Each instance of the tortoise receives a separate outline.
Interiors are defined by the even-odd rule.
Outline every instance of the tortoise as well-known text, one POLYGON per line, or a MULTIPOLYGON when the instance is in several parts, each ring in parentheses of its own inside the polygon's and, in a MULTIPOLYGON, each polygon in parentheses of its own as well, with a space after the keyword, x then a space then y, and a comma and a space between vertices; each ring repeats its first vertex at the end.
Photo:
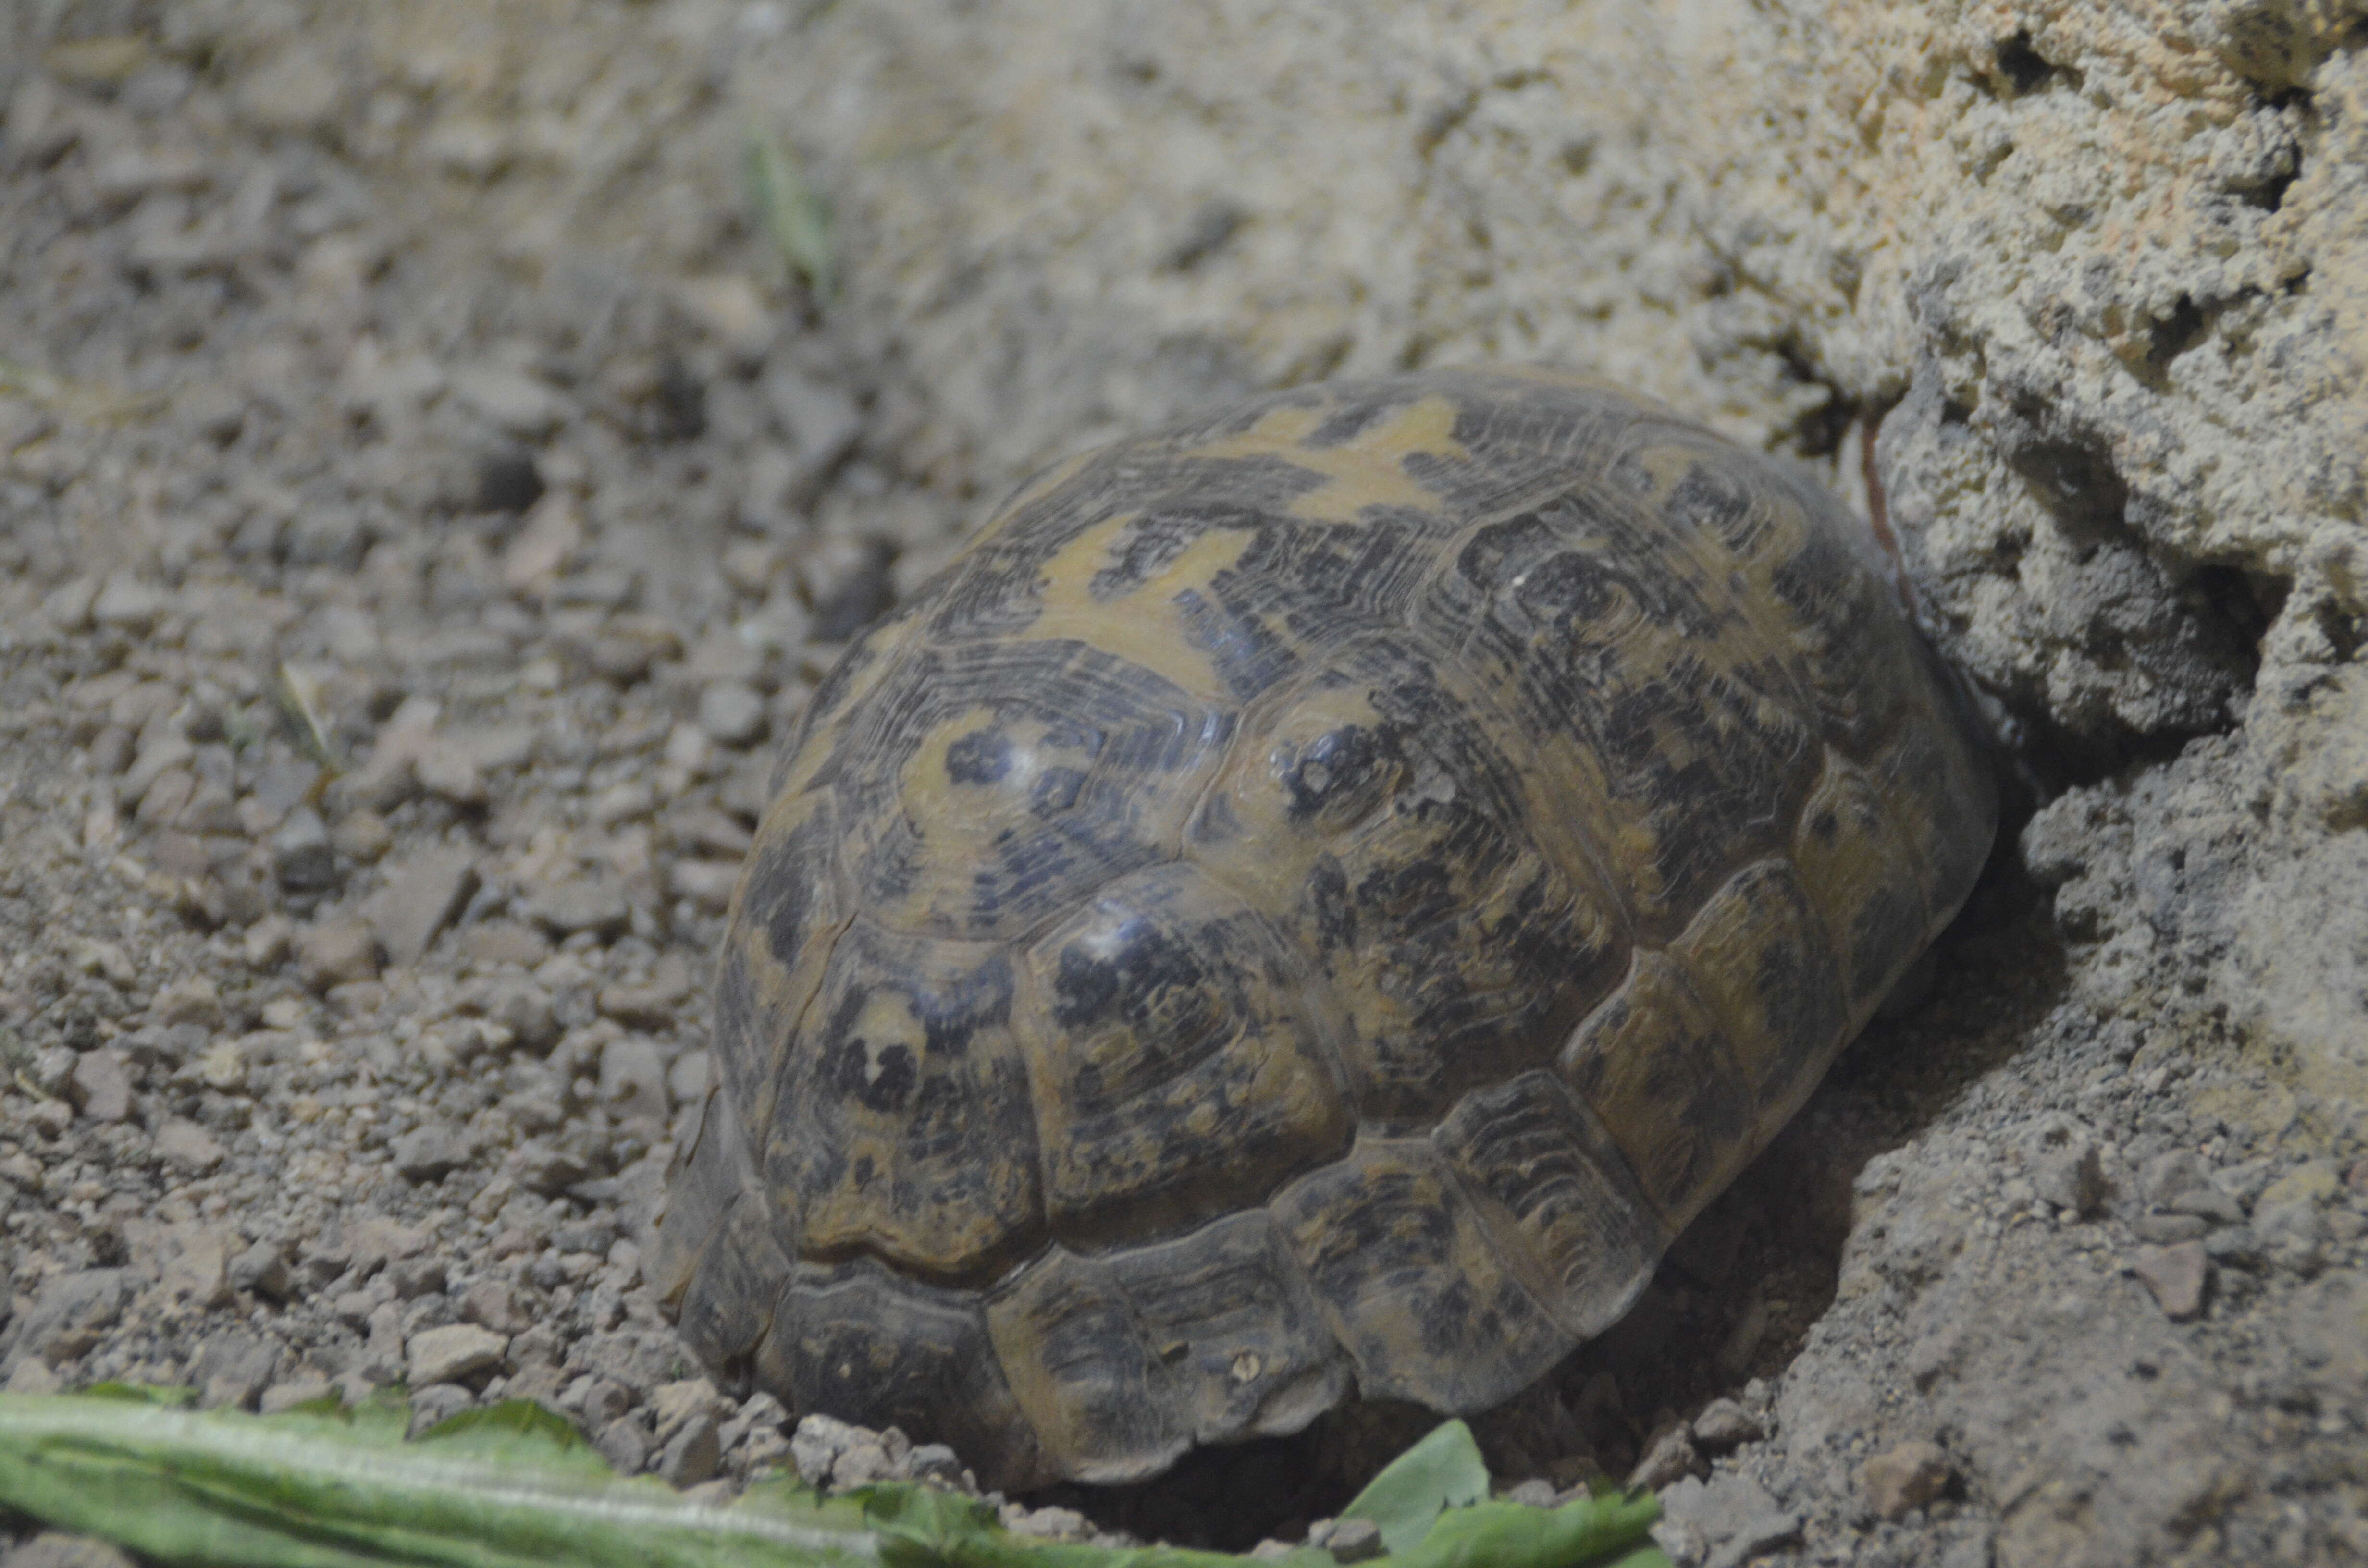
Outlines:
POLYGON ((1970 892, 1994 835, 1996 800, 1958 690, 1917 634, 1874 535, 1799 472, 1597 381, 1541 372, 1449 370, 1274 392, 1070 459, 1027 483, 946 569, 848 648, 800 721, 730 908, 716 978, 713 1089, 672 1179, 652 1280, 699 1356, 809 1412, 951 1442, 993 1485, 1143 1479, 1198 1446, 1295 1432, 1351 1394, 1469 1414, 1503 1403, 1624 1314, 1675 1235, 1768 1142, 1970 892))

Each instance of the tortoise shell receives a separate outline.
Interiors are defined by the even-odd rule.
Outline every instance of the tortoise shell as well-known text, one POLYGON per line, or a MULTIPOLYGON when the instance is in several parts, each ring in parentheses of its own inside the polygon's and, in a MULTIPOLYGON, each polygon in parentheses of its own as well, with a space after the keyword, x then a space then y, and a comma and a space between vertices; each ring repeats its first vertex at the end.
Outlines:
POLYGON ((1623 1314, 1675 1234, 1765 1145, 1970 890, 1994 834, 1995 799, 1945 676, 1916 636, 1869 529, 1791 470, 1598 383, 1544 375, 1454 370, 1266 394, 1068 460, 1027 485, 962 556, 848 652, 802 721, 734 901, 718 971, 714 1090, 674 1184, 653 1277, 699 1355, 774 1391, 793 1407, 952 1442, 995 1484, 1140 1479, 1194 1446, 1295 1431, 1352 1392, 1466 1414, 1506 1400, 1623 1314))

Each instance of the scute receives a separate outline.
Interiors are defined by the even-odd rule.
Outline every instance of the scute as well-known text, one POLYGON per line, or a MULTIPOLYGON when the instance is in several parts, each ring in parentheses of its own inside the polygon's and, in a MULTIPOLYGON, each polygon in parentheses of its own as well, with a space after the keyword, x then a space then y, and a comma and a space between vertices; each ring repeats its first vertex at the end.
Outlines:
POLYGON ((1029 1253, 1041 1241, 1043 1210, 1026 1067, 1013 1028, 1014 971, 1006 949, 989 943, 951 943, 890 931, 859 919, 838 941, 818 992, 781 1067, 779 1120, 763 1143, 759 1167, 777 1205, 794 1214, 805 1256, 836 1259, 869 1251, 937 1279, 974 1279, 1029 1253))
POLYGON ((1971 889, 1994 835, 1996 802, 1961 695, 1916 633, 1873 536, 1800 474, 1600 383, 1543 373, 1446 370, 1267 393, 1064 461, 1023 486, 968 551, 851 647, 801 718, 732 911, 716 980, 718 1086, 686 1143, 650 1275, 700 1357, 808 1410, 952 1442, 989 1485, 1140 1479, 1201 1445, 1293 1432, 1351 1392, 1469 1414, 1510 1396, 1628 1309, 1671 1239, 1762 1149, 1971 889))
POLYGON ((1253 907, 1190 866, 1172 864, 1122 879, 1028 949, 1030 1008, 1019 1031, 1034 1090, 1050 1222, 1054 1235, 1072 1242, 1163 1232, 1261 1199, 1286 1177, 1345 1149, 1355 1125, 1336 1044, 1309 1006, 1295 954, 1253 907))
POLYGON ((1757 1107, 1753 1090, 1717 1017, 1700 998, 1684 969, 1664 952, 1639 949, 1621 986, 1586 1019, 1561 1053, 1560 1073, 1613 1137, 1671 1235, 1683 1227, 1756 1152, 1750 1142, 1757 1107))
POLYGON ((1230 710, 1200 701, 1150 669, 1069 639, 970 644, 916 651, 849 710, 844 738, 816 779, 833 791, 848 831, 844 853, 853 899, 870 918, 888 928, 951 938, 1009 941, 1072 906, 1110 879, 1156 862, 1223 756, 1235 724, 1230 710))
POLYGON ((1685 968, 1694 990, 1710 1006, 1758 1103, 1763 1133, 1773 1134, 1772 1122, 1787 1119, 1819 1076, 1833 1042, 1842 1038, 1850 1009, 1830 937, 1788 860, 1773 857, 1744 868, 1708 901, 1669 950, 1685 968))
POLYGON ((1351 1368, 1317 1312, 1308 1281, 1264 1210, 1254 1207, 1198 1228, 1174 1240, 1089 1256, 1059 1246, 1019 1270, 988 1300, 988 1326, 1019 1401, 1058 1469, 1078 1479, 1112 1482, 1138 1479, 1163 1467, 1190 1445, 1294 1432, 1343 1397, 1351 1368))
POLYGON ((1648 929, 1668 933, 1742 858, 1783 842, 1793 812, 1812 783, 1817 753, 1795 685, 1730 601, 1725 577, 1694 546, 1623 506, 1611 489, 1577 482, 1565 495, 1472 528, 1416 608, 1415 621, 1472 672, 1497 733, 1520 735, 1524 763, 1565 797, 1565 822, 1592 837, 1591 856, 1617 882, 1628 906, 1648 929))
POLYGON ((1186 855, 1273 914, 1321 976, 1345 1027, 1343 1055, 1367 1119, 1434 1118, 1467 1088, 1537 1065, 1617 972, 1618 912, 1586 864, 1548 853, 1531 835, 1542 816, 1484 712, 1441 677, 1444 660, 1411 638, 1382 635, 1352 644, 1255 714, 1186 837, 1186 855))
POLYGON ((1531 1292, 1567 1332, 1582 1341, 1612 1325, 1641 1291, 1673 1233, 1662 1225, 1608 1129, 1565 1085, 1549 1072, 1534 1071, 1467 1095, 1433 1134, 1434 1141, 1497 1235, 1497 1251, 1517 1269, 1528 1267, 1531 1292))
POLYGON ((896 1277, 870 1259, 835 1267, 801 1266, 780 1300, 773 1327, 757 1356, 757 1380, 802 1412, 824 1411, 879 1430, 893 1426, 955 1445, 962 1455, 1014 1486, 1040 1484, 1062 1472, 1047 1461, 1031 1427, 1013 1398, 987 1333, 985 1304, 975 1292, 932 1288, 896 1277))
POLYGON ((1292 1183, 1270 1205, 1287 1244, 1307 1274, 1333 1333, 1356 1364, 1359 1387, 1368 1396, 1404 1399, 1441 1410, 1483 1410, 1512 1395, 1579 1342, 1554 1322, 1498 1249, 1481 1213, 1437 1148, 1427 1138, 1361 1138, 1347 1157, 1292 1183))
POLYGON ((988 1322, 997 1357, 1010 1376, 1021 1408, 1057 1466, 1083 1481, 1118 1482, 1138 1479, 1163 1468, 1190 1446, 1192 1436, 1184 1402, 1174 1388, 1167 1364, 1144 1330, 1126 1294, 1107 1267, 1059 1248, 1022 1267, 989 1304, 988 1322))

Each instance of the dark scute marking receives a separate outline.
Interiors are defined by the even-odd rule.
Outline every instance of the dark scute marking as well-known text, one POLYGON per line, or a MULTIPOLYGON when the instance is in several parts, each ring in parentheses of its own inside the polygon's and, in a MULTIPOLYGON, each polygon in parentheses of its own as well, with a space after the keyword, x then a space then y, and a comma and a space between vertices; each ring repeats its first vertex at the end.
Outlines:
MULTIPOLYGON (((1193 588, 1177 594, 1174 602, 1183 618, 1190 645, 1205 654, 1233 697, 1247 702, 1297 665, 1298 654, 1274 629, 1254 616, 1238 611, 1222 592, 1215 600, 1193 588)), ((1221 581, 1229 574, 1221 572, 1217 575, 1221 581)))
POLYGON ((1620 1143, 1642 1186, 1664 1215, 1689 1216, 1715 1190, 1712 1184, 1750 1136, 1755 1108, 1754 1087, 1681 968, 1664 953, 1646 950, 1635 954, 1628 981, 1585 1020, 1563 1054, 1563 1075, 1620 1143))
MULTIPOLYGON (((1607 443, 1634 415, 1634 406, 1604 389, 1506 379, 1481 373, 1464 373, 1445 383, 1459 399, 1453 438, 1473 456, 1474 480, 1486 486, 1528 485, 1551 473, 1590 478, 1600 473, 1607 443)), ((1482 509, 1481 496, 1458 497, 1466 517, 1482 509)))
POLYGON ((983 1025, 1008 1022, 1013 983, 1008 960, 999 953, 939 991, 915 993, 925 1026, 927 1049, 933 1053, 958 1056, 965 1053, 973 1031, 983 1025))
POLYGON ((1602 751, 1629 794, 1649 804, 1668 827, 1656 835, 1656 871, 1674 905, 1698 903, 1748 848, 1775 841, 1790 801, 1807 781, 1803 765, 1811 753, 1807 731, 1792 714, 1762 706, 1752 688, 1687 653, 1656 676, 1617 697, 1602 718, 1602 751))
POLYGON ((1894 815, 1895 824, 1911 837, 1926 866, 1928 903, 1938 920, 1954 912, 1968 896, 1987 859, 1998 822, 1997 779, 1963 736, 1936 724, 1907 725, 1888 742, 1872 768, 1887 801, 1909 802, 1894 815))
POLYGON ((1099 952, 1089 952, 1082 944, 1069 943, 1061 950, 1054 989, 1053 1018, 1065 1029, 1086 1030, 1121 1022, 1139 1029, 1156 1022, 1150 1010, 1163 990, 1196 991, 1209 982, 1210 975, 1189 946, 1151 920, 1140 917, 1125 922, 1099 952))
POLYGON ((744 874, 742 923, 757 925, 766 932, 768 949, 784 970, 795 970, 807 944, 818 937, 817 905, 829 903, 828 890, 835 878, 836 811, 826 800, 787 834, 762 846, 744 874))
POLYGON ((1619 601, 1621 585, 1600 560, 1565 552, 1553 555, 1526 574, 1515 593, 1524 610, 1539 622, 1562 626, 1595 621, 1611 613, 1619 601))
POLYGON ((1319 945, 1327 951, 1354 948, 1360 938, 1356 905, 1349 896, 1346 873, 1337 858, 1327 855, 1317 862, 1311 873, 1307 898, 1315 918, 1315 928, 1319 945))
POLYGON ((1171 1078, 1229 1039, 1237 1008, 1225 1006, 1229 977, 1213 973, 1189 944, 1152 919, 1130 919, 1092 952, 1082 943, 1066 943, 1060 952, 1053 988, 1053 1020, 1066 1032, 1084 1037, 1122 1028, 1142 1054, 1120 1081, 1107 1081, 1100 1064, 1089 1061, 1079 1067, 1067 1092, 1081 1108, 1108 1109, 1117 1101, 1147 1086, 1144 1077, 1171 1078))
POLYGON ((1723 1017, 1725 1032, 1749 1072, 1761 1110, 1795 1102, 1842 1042, 1848 1025, 1844 984, 1827 933, 1788 859, 1769 859, 1741 870, 1708 903, 1671 950, 1684 963, 1699 992, 1723 1017))
POLYGON ((1290 814, 1299 820, 1327 812, 1338 826, 1349 827, 1386 802, 1388 790, 1403 773, 1405 759, 1395 734, 1383 734, 1362 725, 1347 725, 1320 735, 1299 750, 1287 765, 1283 778, 1291 797, 1290 814))
POLYGON ((904 1110, 916 1086, 919 1065, 910 1047, 905 1043, 870 1040, 858 1031, 859 1021, 871 998, 868 988, 851 987, 840 999, 819 1036, 830 1067, 832 1090, 877 1112, 904 1110))
POLYGON ((1812 1061, 1839 1043, 1843 1026, 1839 989, 1830 957, 1809 944, 1771 944, 1759 956, 1758 988, 1772 1027, 1787 1041, 1787 1050, 1799 1062, 1812 1061))
POLYGON ((1399 619, 1430 564, 1438 518, 1400 506, 1368 506, 1357 522, 1343 523, 1276 517, 1254 534, 1235 563, 1213 574, 1207 591, 1189 590, 1176 597, 1193 645, 1206 654, 1235 697, 1246 702, 1341 641, 1399 619))
POLYGON ((1129 513, 1136 514, 1109 559, 1088 581, 1088 592, 1100 600, 1121 597, 1140 588, 1211 530, 1258 530, 1288 525, 1282 516, 1298 497, 1323 483, 1322 476, 1280 454, 1204 459, 1176 449, 1229 433, 1198 420, 1118 444, 1094 456, 1066 480, 1018 510, 990 521, 981 539, 926 595, 932 642, 995 639, 1028 629, 1041 615, 1045 569, 1052 559, 1078 537, 1129 513))
POLYGON ((1329 981, 1370 1076, 1360 1086, 1362 1114, 1392 1121, 1435 1115, 1467 1087, 1543 1062, 1597 994, 1617 977, 1608 952, 1610 907, 1591 892, 1593 869, 1558 865, 1532 837, 1523 735, 1490 723, 1441 678, 1446 661, 1419 642, 1395 633, 1367 639, 1336 653, 1298 701, 1276 708, 1258 739, 1263 766, 1240 787, 1267 791, 1283 822, 1309 833, 1315 846, 1305 891, 1291 913, 1300 939, 1329 981))
POLYGON ((865 1252, 950 1282, 962 1284, 1008 1264, 1041 1226, 1033 1119, 1025 1071, 1009 1031, 1013 988, 1010 961, 1003 949, 900 936, 858 919, 839 939, 806 1026, 787 1054, 777 1090, 780 1109, 763 1163, 768 1189, 795 1194, 801 1215, 800 1245, 809 1257, 840 1258, 865 1252))
POLYGON ((1570 1334, 1590 1337, 1616 1322, 1649 1277, 1668 1237, 1610 1132, 1563 1083, 1546 1072, 1534 1072, 1468 1094, 1434 1133, 1434 1141, 1456 1169, 1512 1221, 1503 1252, 1527 1262, 1537 1295, 1570 1334))
POLYGON ((880 660, 890 655, 894 642, 884 627, 876 626, 859 636, 826 674, 809 699, 787 738, 774 769, 772 787, 776 794, 793 759, 843 711, 861 680, 880 660))
POLYGON ((773 1333, 758 1355, 759 1381, 800 1414, 823 1414, 877 1430, 894 1425, 916 1441, 939 1441, 953 1445, 988 1487, 1027 1487, 1053 1478, 1010 1392, 985 1329, 983 1308, 974 1293, 937 1289, 894 1278, 868 1261, 836 1268, 801 1266, 785 1294, 773 1333))
POLYGON ((1383 395, 1349 400, 1304 437, 1303 444, 1309 449, 1323 449, 1344 445, 1406 404, 1407 397, 1383 395))
POLYGON ((767 1024, 740 942, 726 939, 719 958, 715 990, 713 1061, 722 1090, 721 1105, 711 1103, 709 1116, 720 1115, 727 1106, 732 1115, 752 1117, 761 1113, 762 1073, 771 1062, 772 1042, 766 1038, 767 1024))
POLYGON ((1010 765, 1010 745, 1008 738, 990 729, 978 730, 957 739, 948 749, 945 767, 951 782, 968 785, 996 783, 1006 776, 1010 765))
POLYGON ((1699 530, 1739 555, 1751 555, 1767 525, 1757 514, 1754 488, 1727 462, 1698 461, 1691 465, 1671 492, 1664 506, 1664 516, 1699 530))
POLYGON ((1769 581, 1791 619, 1791 630, 1825 725, 1845 748, 1860 754, 1891 725, 1902 708, 1930 702, 1921 653, 1889 587, 1851 551, 1818 527, 1797 553, 1774 566, 1769 581))
POLYGON ((1195 868, 1173 863, 1125 877, 1028 950, 1029 993, 1042 1009, 1023 1023, 1053 1231, 1064 1241, 1085 1249, 1174 1231, 1263 1199, 1284 1178, 1338 1153, 1354 1132, 1338 1062, 1310 1012, 1304 965, 1259 915, 1195 868))
POLYGON ((1040 818, 1047 818, 1075 807, 1088 776, 1084 770, 1069 767, 1051 767, 1040 773, 1030 791, 1030 803, 1031 812, 1040 818))
POLYGON ((1132 594, 1169 566, 1209 532, 1236 531, 1256 535, 1275 521, 1266 508, 1237 501, 1217 501, 1180 496, 1156 504, 1129 524, 1116 560, 1098 571, 1088 582, 1088 593, 1099 601, 1132 594))
POLYGON ((1712 640, 1735 616, 1711 603, 1656 521, 1634 514, 1607 491, 1564 496, 1474 530, 1434 589, 1423 623, 1459 644, 1468 633, 1500 659, 1539 659, 1542 691, 1549 699, 1572 681, 1602 677, 1607 661, 1617 664, 1622 635, 1640 619, 1673 637, 1712 640))

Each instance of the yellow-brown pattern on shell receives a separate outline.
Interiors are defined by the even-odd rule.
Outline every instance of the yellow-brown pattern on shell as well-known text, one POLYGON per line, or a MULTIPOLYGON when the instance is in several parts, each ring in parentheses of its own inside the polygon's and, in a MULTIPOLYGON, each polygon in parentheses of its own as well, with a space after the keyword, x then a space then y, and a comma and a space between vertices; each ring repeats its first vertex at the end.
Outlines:
POLYGON ((745 1367, 799 1408, 957 1440, 994 1484, 1146 1475, 1190 1446, 1295 1430, 1353 1389, 1469 1412, 1500 1401, 1626 1309, 1671 1237, 1765 1144, 1970 888, 1993 831, 1991 784, 1865 530, 1794 473, 1596 381, 1543 372, 1444 371, 1277 392, 1064 461, 1028 483, 955 562, 851 648, 801 724, 732 912, 718 979, 718 1086, 679 1176, 652 1270, 703 1357, 745 1367))

